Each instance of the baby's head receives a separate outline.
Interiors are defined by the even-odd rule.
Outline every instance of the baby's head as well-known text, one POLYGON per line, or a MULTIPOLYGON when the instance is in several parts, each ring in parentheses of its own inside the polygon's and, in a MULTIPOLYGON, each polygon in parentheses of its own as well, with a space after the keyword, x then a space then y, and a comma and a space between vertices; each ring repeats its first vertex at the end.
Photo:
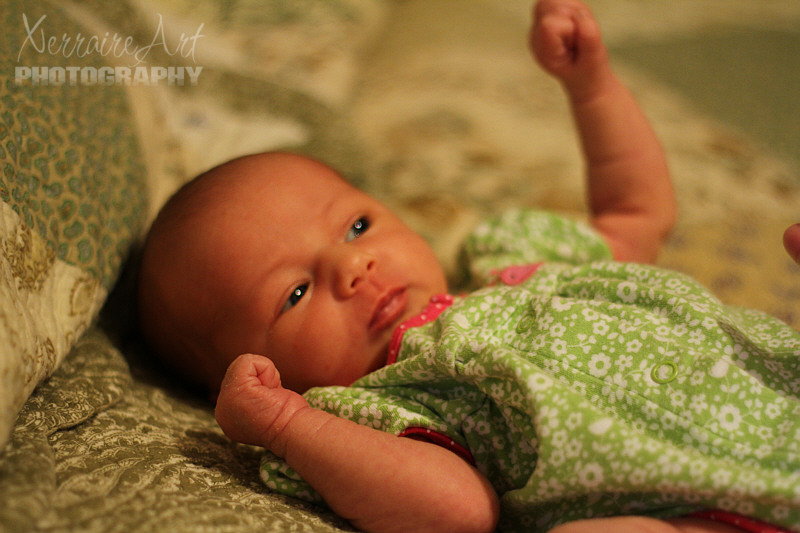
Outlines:
POLYGON ((238 158, 206 172, 179 190, 167 203, 152 226, 146 242, 139 281, 139 313, 144 334, 169 366, 215 393, 230 362, 241 353, 255 353, 270 357, 280 372, 285 387, 301 392, 313 386, 346 385, 384 365, 391 333, 400 322, 421 311, 431 296, 446 291, 445 274, 427 243, 382 204, 349 184, 331 168, 309 158, 283 153, 265 153, 238 158))

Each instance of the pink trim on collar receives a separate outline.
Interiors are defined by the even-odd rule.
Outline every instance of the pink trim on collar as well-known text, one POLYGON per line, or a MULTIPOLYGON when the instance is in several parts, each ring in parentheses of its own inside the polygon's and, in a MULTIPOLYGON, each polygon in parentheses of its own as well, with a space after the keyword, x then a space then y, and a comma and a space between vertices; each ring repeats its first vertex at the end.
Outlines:
POLYGON ((393 364, 397 359, 403 335, 409 328, 420 326, 435 320, 441 313, 453 303, 454 297, 448 294, 434 295, 421 313, 410 318, 397 327, 394 331, 390 343, 386 365, 393 364))

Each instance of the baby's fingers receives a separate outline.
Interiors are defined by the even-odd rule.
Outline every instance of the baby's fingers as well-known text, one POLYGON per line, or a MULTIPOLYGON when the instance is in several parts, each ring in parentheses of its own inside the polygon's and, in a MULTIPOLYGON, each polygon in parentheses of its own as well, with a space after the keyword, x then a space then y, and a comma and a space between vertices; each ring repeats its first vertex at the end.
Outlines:
POLYGON ((299 410, 308 406, 305 400, 296 393, 282 388, 278 371, 269 359, 260 355, 247 354, 240 356, 231 363, 222 384, 215 411, 217 422, 228 437, 235 441, 269 448, 293 415, 299 410))
POLYGON ((254 386, 264 386, 270 388, 277 388, 281 386, 280 375, 271 360, 263 356, 252 354, 245 354, 239 356, 231 363, 224 379, 222 387, 247 385, 254 386))
POLYGON ((571 17, 547 15, 536 20, 531 37, 531 47, 535 57, 541 66, 546 70, 551 72, 560 70, 572 63, 576 50, 576 25, 571 17))
POLYGON ((603 43, 599 26, 589 8, 578 0, 541 0, 536 7, 530 42, 534 57, 543 69, 564 83, 573 95, 585 92, 596 86, 601 76, 608 68, 607 53, 603 43))
POLYGON ((786 229, 783 235, 783 243, 786 250, 792 259, 800 265, 800 224, 795 224, 786 229))

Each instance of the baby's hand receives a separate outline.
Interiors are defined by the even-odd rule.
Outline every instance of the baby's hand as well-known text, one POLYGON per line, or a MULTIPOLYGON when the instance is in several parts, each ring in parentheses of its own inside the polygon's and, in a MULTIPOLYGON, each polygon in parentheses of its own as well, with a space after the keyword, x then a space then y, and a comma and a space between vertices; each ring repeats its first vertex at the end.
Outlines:
POLYGON ((794 261, 800 265, 800 223, 794 224, 786 229, 783 235, 783 243, 786 251, 794 261))
POLYGON ((286 426, 299 411, 310 408, 303 396, 282 387, 279 374, 271 360, 259 355, 248 354, 239 356, 229 367, 221 385, 215 413, 218 424, 229 438, 239 442, 261 446, 282 457, 285 453, 285 444, 280 437, 283 430, 286 426))
POLYGON ((600 29, 589 8, 578 0, 540 0, 535 7, 533 25, 530 35, 529 43, 534 56, 542 68, 565 84, 566 88, 575 95, 575 91, 591 90, 600 80, 600 76, 608 70, 608 62, 607 53, 601 37, 600 29))

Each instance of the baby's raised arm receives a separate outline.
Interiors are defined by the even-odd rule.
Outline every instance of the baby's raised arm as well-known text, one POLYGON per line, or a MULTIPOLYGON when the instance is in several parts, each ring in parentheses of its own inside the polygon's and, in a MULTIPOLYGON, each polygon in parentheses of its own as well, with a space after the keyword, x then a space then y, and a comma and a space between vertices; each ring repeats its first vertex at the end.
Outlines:
POLYGON ((302 396, 282 387, 277 370, 269 359, 255 355, 242 355, 232 363, 222 384, 216 410, 217 422, 232 440, 264 447, 281 457, 316 490, 337 514, 366 531, 493 531, 498 517, 498 499, 488 481, 473 468, 453 453, 436 445, 399 437, 366 427, 310 407, 302 396))
POLYGON ((650 125, 632 96, 611 69, 598 26, 588 7, 578 0, 542 0, 536 6, 530 40, 532 52, 543 69, 561 81, 568 96, 586 160, 589 203, 593 226, 607 239, 616 260, 651 262, 655 260, 662 243, 674 223, 676 209, 666 158, 650 125))

